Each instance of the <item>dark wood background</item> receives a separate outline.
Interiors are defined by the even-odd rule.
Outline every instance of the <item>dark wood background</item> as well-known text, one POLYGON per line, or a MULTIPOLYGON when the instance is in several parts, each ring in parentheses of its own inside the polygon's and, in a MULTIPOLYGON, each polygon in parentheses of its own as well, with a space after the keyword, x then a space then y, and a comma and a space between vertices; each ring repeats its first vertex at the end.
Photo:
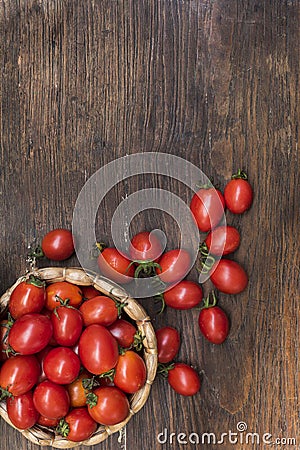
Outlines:
MULTIPOLYGON (((127 425, 127 449, 193 449, 196 445, 173 442, 160 445, 156 436, 167 427, 169 433, 193 433, 235 431, 238 421, 245 421, 249 431, 272 434, 273 438, 298 438, 297 445, 281 445, 274 448, 296 448, 300 445, 299 430, 299 269, 299 162, 298 139, 299 100, 299 1, 293 0, 156 0, 91 0, 83 1, 1 0, 0 5, 1 42, 1 209, 0 220, 1 242, 0 286, 3 293, 25 269, 25 256, 28 243, 54 227, 71 226, 74 203, 86 180, 99 168, 118 157, 137 152, 165 152, 180 156, 198 166, 223 189, 232 172, 241 167, 247 171, 255 193, 253 207, 244 215, 236 218, 227 213, 227 221, 241 230, 242 244, 234 256, 248 271, 250 282, 246 291, 238 296, 220 295, 220 303, 231 317, 231 334, 223 346, 212 346, 200 336, 197 326, 198 311, 179 312, 168 310, 163 316, 155 317, 153 302, 144 300, 144 305, 153 316, 155 328, 167 323, 179 328, 183 342, 178 359, 194 365, 202 373, 203 383, 200 395, 190 398, 178 397, 163 380, 157 378, 146 406, 127 425)), ((110 218, 123 195, 153 184, 174 191, 187 202, 192 194, 188 189, 169 179, 141 176, 120 184, 108 196, 99 213, 97 232, 100 238, 110 242, 110 218)), ((178 243, 178 230, 172 219, 159 211, 145 211, 132 225, 132 232, 160 226, 168 235, 168 249, 178 243)), ((37 450, 38 446, 27 441, 0 419, 0 449, 37 450)), ((233 444, 226 440, 223 445, 204 444, 203 449, 270 448, 269 444, 233 444)), ((94 446, 100 449, 119 449, 118 435, 113 435, 105 443, 94 446)), ((68 264, 77 263, 74 257, 68 264)), ((197 277, 193 270, 190 279, 197 277)))

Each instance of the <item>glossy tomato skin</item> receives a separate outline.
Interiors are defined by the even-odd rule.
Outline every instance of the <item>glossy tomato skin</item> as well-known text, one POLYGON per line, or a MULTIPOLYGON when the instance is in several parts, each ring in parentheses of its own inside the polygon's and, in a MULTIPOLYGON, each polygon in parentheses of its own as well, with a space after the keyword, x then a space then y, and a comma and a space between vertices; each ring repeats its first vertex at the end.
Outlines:
POLYGON ((97 404, 92 407, 88 406, 89 413, 94 420, 98 423, 105 425, 113 425, 122 422, 128 416, 130 407, 128 399, 126 395, 119 388, 112 386, 105 386, 94 389, 94 393, 97 397, 97 404))
POLYGON ((100 291, 98 291, 95 287, 91 286, 82 286, 81 289, 84 301, 85 300, 87 300, 97 296, 101 295, 100 291))
POLYGON ((170 362, 174 359, 178 352, 180 347, 180 336, 178 331, 174 327, 166 326, 156 330, 156 334, 158 354, 158 363, 166 363, 170 362))
POLYGON ((37 353, 47 346, 52 336, 53 330, 52 324, 50 319, 44 315, 36 313, 29 313, 31 314, 26 314, 18 318, 14 323, 9 333, 8 340, 9 345, 18 353, 22 355, 29 355, 37 353))
POLYGON ((132 264, 130 267, 131 261, 119 252, 116 248, 108 247, 103 250, 99 255, 97 261, 100 272, 106 277, 118 283, 122 284, 126 284, 131 282, 134 276, 134 267, 132 264))
POLYGON ((48 259, 56 261, 62 261, 68 259, 74 252, 74 245, 73 236, 71 231, 62 228, 58 228, 47 233, 44 237, 41 244, 42 249, 44 254, 48 259))
POLYGON ((10 297, 9 304, 9 311, 12 317, 16 319, 20 317, 25 314, 32 313, 40 313, 44 307, 46 298, 45 287, 41 282, 39 286, 34 284, 30 280, 26 280, 17 285, 13 291, 10 297))
POLYGON ((125 353, 120 355, 115 369, 114 382, 115 386, 119 387, 122 391, 127 393, 132 394, 136 392, 144 385, 146 381, 147 373, 146 366, 144 360, 135 352, 131 350, 127 350, 125 353))
POLYGON ((186 364, 182 363, 175 363, 173 369, 169 370, 168 375, 168 382, 171 387, 179 394, 185 396, 191 396, 196 394, 200 390, 201 384, 199 376, 197 372, 190 366, 186 364))
POLYGON ((200 231, 207 232, 218 225, 220 222, 224 213, 225 202, 223 194, 218 190, 214 188, 202 188, 197 192, 196 192, 192 198, 190 205, 190 208, 193 215, 196 223, 200 231))
POLYGON ((229 254, 235 251, 239 247, 240 243, 240 233, 235 227, 226 225, 228 226, 221 226, 217 227, 209 233, 205 240, 208 249, 213 255, 220 256, 229 254))
POLYGON ((52 382, 50 380, 46 380, 36 386, 33 395, 33 399, 34 405, 37 410, 41 415, 50 419, 59 419, 63 417, 68 413, 70 404, 69 396, 67 391, 65 387, 52 382))
POLYGON ((37 421, 38 424, 43 426, 50 427, 56 427, 58 425, 59 421, 59 419, 50 419, 41 415, 39 415, 39 417, 37 421))
POLYGON ((157 267, 156 272, 164 283, 175 283, 179 281, 185 277, 191 268, 191 259, 190 255, 188 251, 183 249, 175 249, 167 252, 163 254, 159 261, 161 269, 157 267))
POLYGON ((80 442, 90 438, 96 430, 98 426, 96 422, 91 416, 88 411, 86 407, 81 407, 73 409, 68 413, 64 419, 69 426, 69 432, 67 436, 66 436, 69 441, 76 442, 80 442))
POLYGON ((57 344, 62 346, 66 346, 71 347, 76 344, 81 334, 83 326, 83 322, 81 313, 77 309, 61 306, 56 309, 51 315, 51 320, 53 328, 53 336, 57 344))
POLYGON ((214 306, 202 309, 199 314, 198 322, 200 330, 204 337, 209 341, 215 344, 222 344, 228 336, 229 330, 229 319, 224 310, 217 306, 214 306))
POLYGON ((115 338, 120 346, 120 347, 125 348, 129 348, 134 342, 135 335, 137 331, 136 327, 131 323, 127 321, 124 319, 117 319, 114 323, 109 326, 108 328, 111 333, 115 338))
POLYGON ((132 260, 143 261, 158 261, 159 258, 163 251, 162 245, 159 239, 154 233, 150 234, 150 232, 144 231, 135 235, 131 240, 129 252, 132 260))
POLYGON ((96 375, 98 375, 108 371, 115 367, 117 363, 119 354, 117 342, 108 329, 101 325, 96 324, 92 324, 85 329, 82 333, 79 342, 79 356, 82 363, 86 370, 96 375))
POLYGON ((235 261, 224 258, 217 262, 212 268, 212 272, 210 278, 213 283, 217 289, 221 292, 229 294, 237 294, 245 290, 247 286, 248 282, 248 277, 243 267, 235 261))
POLYGON ((7 390, 14 396, 18 396, 23 394, 27 392, 32 389, 37 382, 41 371, 40 365, 36 357, 32 355, 17 355, 11 357, 5 361, 1 367, 0 374, 0 387, 7 390))
POLYGON ((98 296, 91 299, 87 300, 81 305, 79 309, 82 315, 84 326, 88 326, 92 324, 98 324, 106 326, 110 325, 117 319, 118 315, 118 309, 114 300, 106 296, 98 296))
POLYGON ((59 346, 54 348, 49 351, 45 357, 43 365, 44 371, 48 379, 53 382, 57 384, 69 384, 73 382, 77 377, 79 373, 80 369, 80 360, 73 350, 68 347, 59 346))
POLYGON ((229 181, 225 187, 224 191, 224 195, 227 208, 234 214, 241 214, 248 210, 252 204, 253 198, 253 192, 252 188, 250 184, 247 180, 236 178, 238 179, 233 179, 229 181))
POLYGON ((6 403, 8 416, 11 421, 15 427, 22 430, 30 428, 35 425, 39 417, 39 414, 34 405, 33 400, 33 395, 31 390, 25 393, 18 396, 7 398, 6 403))
POLYGON ((73 382, 67 385, 67 389, 69 394, 70 400, 70 406, 73 407, 81 407, 86 406, 86 397, 85 390, 82 383, 83 379, 91 378, 93 376, 86 371, 83 371, 73 382))
POLYGON ((83 298, 82 291, 78 286, 68 282, 64 281, 60 282, 56 282, 49 285, 46 289, 46 303, 45 305, 48 310, 54 310, 56 307, 61 306, 60 300, 56 297, 58 297, 63 300, 69 300, 68 305, 73 307, 78 308, 82 302, 83 298))
POLYGON ((170 289, 166 290, 163 295, 166 305, 175 309, 181 310, 190 309, 198 305, 201 301, 203 297, 203 291, 200 285, 193 281, 187 280, 183 280, 170 289))

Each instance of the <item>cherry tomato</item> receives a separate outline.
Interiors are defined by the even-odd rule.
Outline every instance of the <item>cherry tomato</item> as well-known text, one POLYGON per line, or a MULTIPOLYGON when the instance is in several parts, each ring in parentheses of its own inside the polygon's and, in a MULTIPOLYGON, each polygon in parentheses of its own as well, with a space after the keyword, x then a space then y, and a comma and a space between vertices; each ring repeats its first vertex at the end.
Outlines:
POLYGON ((91 416, 88 411, 86 407, 80 407, 72 410, 61 420, 57 429, 56 428, 57 433, 65 437, 70 441, 75 442, 80 442, 90 438, 96 430, 98 426, 96 422, 91 416))
POLYGON ((60 300, 58 299, 67 300, 68 298, 69 302, 68 305, 73 307, 78 308, 81 303, 82 303, 83 297, 81 289, 77 285, 64 281, 60 282, 56 282, 49 285, 46 289, 46 308, 49 310, 54 310, 56 307, 61 306, 60 300))
POLYGON ((198 322, 200 330, 206 339, 215 344, 220 344, 224 342, 228 335, 229 329, 229 320, 225 312, 218 306, 210 306, 201 310, 199 315, 198 322))
POLYGON ((91 375, 87 371, 83 371, 74 381, 67 386, 68 394, 69 392, 70 402, 70 406, 73 407, 81 407, 86 406, 86 396, 85 389, 83 386, 82 382, 83 380, 91 377, 91 375))
POLYGON ((106 326, 110 325, 117 319, 118 315, 118 309, 115 302, 110 298, 106 296, 97 296, 84 302, 79 309, 82 315, 84 326, 87 326, 93 324, 98 324, 106 326))
POLYGON ((41 244, 42 250, 44 254, 48 259, 56 261, 60 261, 68 259, 74 252, 74 245, 72 232, 66 229, 60 228, 51 231, 46 234, 43 239, 41 244))
POLYGON ((45 357, 43 365, 44 371, 48 379, 53 382, 57 384, 69 384, 73 382, 77 377, 79 373, 80 369, 80 360, 73 350, 68 347, 56 347, 49 351, 45 357))
POLYGON ((118 283, 122 284, 126 284, 132 281, 134 274, 134 266, 129 264, 132 262, 123 255, 115 248, 110 247, 104 249, 99 255, 97 260, 99 268, 102 274, 106 277, 118 283))
POLYGON ((32 389, 37 382, 41 371, 40 365, 38 361, 35 356, 31 355, 25 356, 21 355, 17 355, 11 357, 4 362, 1 368, 0 373, 0 386, 2 390, 6 390, 14 396, 18 396, 23 394, 27 392, 32 389))
POLYGON ((162 281, 166 283, 174 283, 179 281, 185 277, 191 268, 191 259, 190 255, 187 250, 181 249, 175 249, 167 252, 163 254, 159 261, 159 264, 161 268, 157 268, 156 271, 162 281))
POLYGON ((229 254, 233 252, 239 247, 240 241, 240 235, 238 231, 235 227, 231 226, 221 226, 217 227, 209 233, 205 240, 206 245, 209 251, 213 254, 219 256, 225 255, 229 254))
POLYGON ((143 261, 157 261, 159 258, 163 251, 162 245, 160 241, 157 236, 153 233, 145 231, 137 234, 131 239, 131 243, 129 251, 132 260, 143 261))
POLYGON ((20 317, 25 314, 32 313, 40 313, 44 307, 46 298, 45 287, 45 283, 35 277, 31 276, 29 279, 18 284, 11 294, 9 302, 9 311, 12 317, 16 319, 20 317))
POLYGON ((191 396, 197 393, 200 389, 201 384, 199 376, 197 372, 190 366, 186 364, 182 363, 174 363, 173 368, 170 369, 168 373, 168 382, 171 387, 179 394, 185 396, 191 396))
POLYGON ((133 324, 129 322, 124 319, 117 319, 113 324, 108 327, 109 330, 113 336, 114 336, 118 343, 120 347, 127 348, 131 347, 133 345, 136 333, 137 333, 137 329, 136 328, 133 324))
POLYGON ((35 313, 26 314, 18 318, 11 327, 8 338, 9 345, 18 353, 22 355, 29 355, 37 353, 47 346, 52 336, 53 329, 51 321, 49 318, 41 314, 35 313))
POLYGON ((250 184, 247 180, 247 174, 239 169, 238 173, 233 175, 231 180, 226 184, 224 191, 224 196, 227 208, 233 213, 237 214, 241 214, 250 208, 253 200, 253 192, 252 188, 250 184))
POLYGON ((87 300, 97 296, 101 295, 101 292, 96 289, 95 287, 91 286, 81 286, 81 289, 84 301, 85 300, 87 300))
POLYGON ((98 423, 105 425, 114 425, 123 421, 128 416, 130 407, 128 399, 124 393, 119 388, 111 386, 104 386, 95 389, 94 393, 97 398, 97 402, 94 406, 88 405, 88 409, 89 413, 94 420, 98 423))
POLYGON ((41 415, 46 417, 50 419, 59 419, 63 417, 68 413, 70 404, 69 396, 67 391, 65 387, 61 385, 55 383, 49 380, 46 380, 36 386, 33 395, 33 399, 34 405, 37 410, 41 415))
POLYGON ((32 391, 29 391, 13 398, 9 397, 6 401, 7 409, 8 416, 11 421, 15 427, 22 430, 30 428, 36 423, 39 417, 39 414, 34 405, 33 400, 33 395, 32 391))
POLYGON ((232 260, 226 259, 224 258, 214 264, 211 270, 210 278, 212 282, 218 290, 224 293, 231 294, 237 294, 243 291, 247 287, 248 281, 248 277, 243 267, 236 262, 232 260))
POLYGON ((51 316, 51 320, 53 327, 53 336, 57 344, 70 347, 76 344, 82 332, 83 322, 81 313, 76 309, 71 308, 67 306, 62 306, 57 308, 52 312, 51 316))
POLYGON ((92 324, 85 329, 82 333, 79 342, 79 357, 84 367, 90 372, 96 375, 104 373, 114 368, 117 363, 119 354, 117 341, 108 330, 108 329, 101 325, 96 324, 92 324))
POLYGON ((38 360, 40 364, 41 368, 40 377, 39 375, 38 384, 48 378, 47 377, 44 371, 44 360, 49 351, 53 349, 54 348, 50 345, 49 345, 45 347, 45 348, 35 355, 38 360))
POLYGON ((193 196, 190 204, 190 208, 195 220, 198 227, 200 231, 205 232, 209 231, 213 228, 216 227, 221 220, 224 213, 225 201, 222 193, 218 190, 212 187, 208 188, 202 188, 193 196))
POLYGON ((179 350, 180 344, 180 336, 178 331, 174 328, 169 326, 164 326, 166 327, 161 328, 156 331, 157 344, 158 354, 158 363, 167 363, 173 360, 177 354, 179 350))
POLYGON ((39 417, 37 421, 38 424, 43 426, 50 427, 56 427, 58 425, 59 421, 59 419, 50 419, 41 415, 39 415, 39 417))
POLYGON ((4 361, 8 358, 7 351, 9 346, 8 345, 8 338, 9 326, 10 328, 9 322, 7 319, 3 319, 0 323, 0 362, 4 361))
POLYGON ((203 292, 201 286, 197 283, 193 281, 187 280, 183 280, 170 289, 164 292, 163 297, 164 301, 166 305, 179 310, 190 309, 198 305, 201 301, 203 297, 203 292))
POLYGON ((146 383, 147 372, 145 363, 141 356, 132 350, 128 350, 123 354, 120 355, 115 369, 114 382, 115 386, 119 387, 122 391, 131 394, 136 392, 146 383))

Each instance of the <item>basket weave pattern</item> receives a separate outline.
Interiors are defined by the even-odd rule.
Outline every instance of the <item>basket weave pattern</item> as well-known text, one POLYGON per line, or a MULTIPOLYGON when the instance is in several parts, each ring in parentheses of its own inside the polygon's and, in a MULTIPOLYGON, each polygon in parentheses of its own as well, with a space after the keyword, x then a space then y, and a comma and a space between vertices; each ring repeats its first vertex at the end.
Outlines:
MULTIPOLYGON (((150 393, 151 385, 155 378, 157 366, 157 347, 155 333, 149 317, 144 309, 136 300, 132 298, 120 287, 111 281, 92 272, 87 272, 80 268, 63 268, 51 267, 38 269, 21 277, 4 293, 0 299, 0 316, 7 309, 11 294, 17 285, 32 274, 43 280, 48 284, 60 281, 66 281, 81 286, 93 286, 101 293, 119 301, 124 304, 124 311, 136 324, 143 337, 143 356, 147 370, 147 379, 145 385, 137 392, 129 397, 130 407, 130 411, 128 417, 122 422, 112 426, 107 426, 99 425, 96 431, 91 438, 85 441, 75 443, 55 434, 52 429, 38 425, 26 430, 19 430, 25 437, 35 444, 42 446, 51 446, 57 448, 71 448, 80 445, 92 446, 105 440, 111 434, 121 430, 135 413, 137 413, 144 405, 150 393)), ((6 409, 6 402, 0 403, 0 416, 8 423, 15 428, 8 416, 6 409)))

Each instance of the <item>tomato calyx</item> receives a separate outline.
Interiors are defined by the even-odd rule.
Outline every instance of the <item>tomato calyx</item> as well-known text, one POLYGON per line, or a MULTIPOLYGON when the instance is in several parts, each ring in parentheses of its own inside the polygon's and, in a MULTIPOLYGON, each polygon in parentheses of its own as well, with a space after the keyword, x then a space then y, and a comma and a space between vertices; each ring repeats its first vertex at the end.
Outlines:
POLYGON ((134 348, 137 352, 141 351, 143 347, 143 341, 145 337, 141 332, 142 331, 137 331, 134 336, 134 340, 132 346, 129 348, 134 348))
POLYGON ((60 305, 54 308, 53 312, 59 321, 60 320, 59 311, 58 313, 59 308, 64 307, 75 310, 77 310, 78 309, 68 303, 70 303, 70 299, 68 298, 64 300, 58 295, 55 295, 56 300, 59 301, 60 305))
POLYGON ((204 274, 207 274, 211 269, 215 263, 216 260, 210 253, 206 243, 202 242, 199 247, 200 254, 201 260, 200 259, 201 269, 197 267, 198 271, 204 274))
POLYGON ((46 285, 45 281, 42 280, 36 276, 32 274, 31 274, 27 280, 25 281, 27 285, 28 284, 29 284, 39 288, 44 288, 46 285))
POLYGON ((166 307, 166 305, 163 294, 161 293, 154 296, 154 301, 156 304, 158 303, 162 304, 161 305, 160 309, 157 314, 159 315, 162 314, 166 307))
POLYGON ((156 269, 162 270, 160 264, 154 261, 150 260, 133 260, 129 265, 127 269, 127 272, 133 264, 136 264, 137 266, 134 273, 134 278, 137 278, 142 274, 148 277, 151 277, 156 275, 156 269))
POLYGON ((231 178, 232 179, 240 179, 247 180, 248 178, 247 173, 244 171, 240 169, 238 169, 238 172, 232 175, 231 178))
POLYGON ((13 394, 8 390, 9 388, 9 387, 8 385, 6 389, 5 389, 1 387, 0 388, 0 402, 5 399, 10 398, 14 398, 13 394))
POLYGON ((217 299, 214 291, 211 291, 206 298, 203 299, 203 305, 199 308, 201 312, 201 310, 215 307, 217 303, 217 299), (212 297, 212 302, 211 300, 212 297))
POLYGON ((59 422, 55 430, 57 434, 61 435, 63 437, 67 437, 70 431, 70 429, 69 425, 65 420, 63 417, 59 422))
POLYGON ((175 365, 175 363, 159 363, 158 366, 157 370, 157 374, 161 375, 165 378, 167 378, 170 370, 174 369, 175 365))

